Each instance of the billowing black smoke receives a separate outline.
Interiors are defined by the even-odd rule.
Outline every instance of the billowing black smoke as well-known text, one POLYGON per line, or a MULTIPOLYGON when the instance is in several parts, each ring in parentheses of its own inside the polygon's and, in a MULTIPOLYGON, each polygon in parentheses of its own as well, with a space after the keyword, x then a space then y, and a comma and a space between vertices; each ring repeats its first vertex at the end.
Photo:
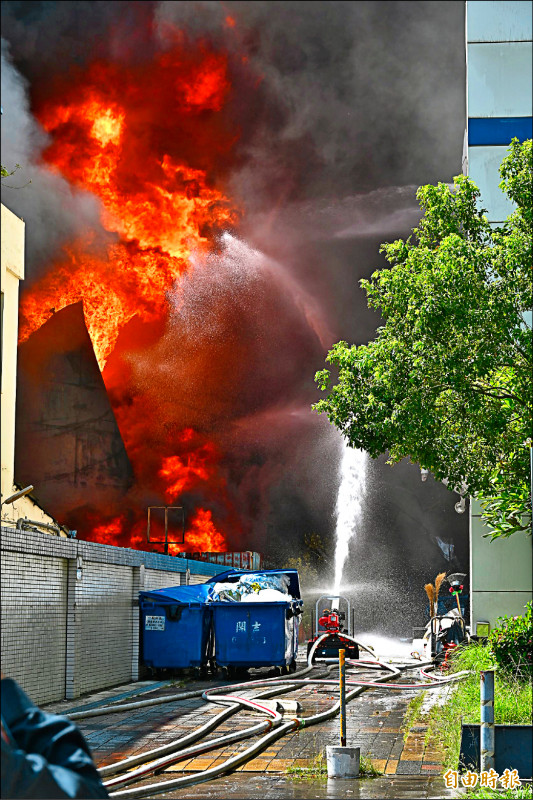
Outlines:
MULTIPOLYGON (((224 112, 241 131, 234 155, 219 164, 213 179, 245 209, 237 239, 228 238, 212 265, 213 285, 191 274, 158 352, 162 364, 180 349, 211 341, 214 365, 220 340, 240 342, 245 366, 226 373, 227 383, 212 386, 213 403, 191 403, 213 370, 178 377, 171 399, 184 424, 202 428, 215 436, 224 452, 232 490, 251 532, 243 547, 261 549, 280 562, 299 551, 305 535, 316 531, 332 549, 340 444, 339 435, 309 409, 318 395, 312 378, 332 343, 342 338, 359 344, 371 339, 380 319, 368 309, 358 281, 385 264, 377 253, 380 242, 407 235, 419 218, 414 194, 418 184, 449 180, 460 171, 464 117, 464 2, 79 2, 5 2, 2 7, 2 164, 22 167, 8 182, 23 189, 1 187, 3 202, 27 221, 27 284, 45 272, 56 251, 80 229, 100 227, 97 201, 45 167, 39 159, 48 138, 32 115, 32 99, 63 75, 101 57, 129 63, 149 58, 168 44, 169 31, 180 27, 187 41, 206 39, 235 56, 230 61, 232 96, 224 112), (210 314, 215 302, 228 308, 223 317, 210 314)), ((351 582, 386 587, 388 626, 397 626, 403 612, 393 594, 404 588, 414 605, 423 605, 423 583, 448 566, 467 572, 466 521, 452 510, 457 497, 431 481, 422 485, 417 468, 406 464, 390 469, 381 460, 373 464, 363 526, 348 571, 351 582)), ((139 386, 153 379, 153 354, 134 365, 139 386)), ((362 598, 363 620, 379 626, 380 621, 362 598)))

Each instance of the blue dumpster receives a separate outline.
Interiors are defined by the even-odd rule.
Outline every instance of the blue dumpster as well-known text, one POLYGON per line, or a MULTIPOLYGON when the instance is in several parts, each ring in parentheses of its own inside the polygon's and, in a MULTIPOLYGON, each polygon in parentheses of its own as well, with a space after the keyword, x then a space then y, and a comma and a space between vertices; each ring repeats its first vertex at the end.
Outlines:
POLYGON ((211 647, 211 610, 206 604, 208 588, 205 584, 189 586, 177 586, 139 593, 141 620, 142 659, 145 666, 155 669, 168 668, 184 669, 192 667, 199 668, 204 667, 212 656, 211 647))
MULTIPOLYGON (((303 602, 301 598, 298 574, 296 570, 266 570, 254 574, 266 576, 287 576, 289 583, 288 591, 291 597, 287 601, 269 602, 236 602, 220 601, 212 603, 215 644, 215 661, 220 666, 228 668, 240 668, 274 666, 285 667, 289 670, 295 669, 298 646, 298 634, 303 602)), ((250 576, 249 572, 235 570, 220 574, 209 580, 208 584, 238 582, 240 577, 244 575, 250 576)))

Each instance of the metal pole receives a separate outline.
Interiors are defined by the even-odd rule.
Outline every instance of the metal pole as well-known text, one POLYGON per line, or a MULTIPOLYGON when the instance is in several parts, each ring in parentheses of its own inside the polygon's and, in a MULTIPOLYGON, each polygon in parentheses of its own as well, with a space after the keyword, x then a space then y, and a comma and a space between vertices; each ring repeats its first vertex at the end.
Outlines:
POLYGON ((463 632, 463 636, 467 635, 466 634, 465 627, 465 622, 462 613, 462 609, 460 603, 459 597, 459 593, 458 592, 454 592, 455 595, 458 608, 460 617, 459 621, 463 632))
POLYGON ((494 768, 495 759, 494 752, 494 670, 486 670, 480 672, 480 685, 481 717, 480 740, 481 771, 489 771, 494 768))
POLYGON ((341 746, 346 747, 346 702, 345 679, 345 649, 339 649, 339 682, 340 704, 340 732, 341 746))
POLYGON ((532 518, 533 516, 533 442, 530 447, 530 492, 532 500, 532 518))

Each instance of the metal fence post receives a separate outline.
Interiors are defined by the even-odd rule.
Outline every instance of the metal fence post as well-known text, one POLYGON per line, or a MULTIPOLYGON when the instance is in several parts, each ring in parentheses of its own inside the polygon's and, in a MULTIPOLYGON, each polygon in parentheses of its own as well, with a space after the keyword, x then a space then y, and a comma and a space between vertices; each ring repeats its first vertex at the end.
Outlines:
POLYGON ((494 768, 495 759, 494 752, 494 670, 485 670, 480 672, 480 692, 481 710, 480 743, 480 761, 481 771, 489 771, 494 768))
POLYGON ((341 746, 346 747, 346 703, 345 680, 345 649, 339 649, 339 683, 340 705, 340 732, 341 746))

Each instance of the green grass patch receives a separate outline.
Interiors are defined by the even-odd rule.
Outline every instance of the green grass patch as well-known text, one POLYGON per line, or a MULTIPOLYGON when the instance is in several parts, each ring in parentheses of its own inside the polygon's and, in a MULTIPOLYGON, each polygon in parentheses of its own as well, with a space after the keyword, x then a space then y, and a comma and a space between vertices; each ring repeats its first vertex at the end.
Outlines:
MULTIPOLYGON (((458 648, 451 662, 453 672, 470 670, 471 674, 459 682, 450 694, 446 703, 441 706, 433 706, 425 720, 429 724, 426 738, 429 743, 443 750, 445 757, 445 767, 458 768, 461 733, 461 723, 480 723, 480 671, 495 668, 494 658, 488 646, 473 642, 467 646, 458 648)), ((496 668, 495 671, 495 724, 531 724, 532 712, 532 690, 531 681, 496 668)), ((498 792, 497 797, 505 796, 498 792)))
POLYGON ((422 719, 421 712, 421 708, 426 695, 426 691, 422 691, 410 701, 406 711, 402 725, 402 730, 404 734, 404 741, 406 740, 411 729, 414 724, 422 719))
POLYGON ((289 766, 286 773, 294 779, 306 779, 327 778, 327 764, 325 754, 319 753, 308 766, 304 767, 296 766, 289 766))
MULTIPOLYGON (((309 765, 305 767, 295 766, 288 767, 287 772, 293 779, 308 779, 327 778, 327 762, 325 754, 318 754, 309 765)), ((384 773, 376 768, 370 756, 365 755, 361 755, 360 760, 360 777, 368 778, 381 776, 384 773)))
POLYGON ((488 669, 495 669, 495 723, 504 724, 522 724, 531 722, 532 698, 532 682, 520 674, 499 670, 488 646, 477 643, 472 643, 466 647, 460 648, 452 661, 452 671, 471 670, 473 674, 459 684, 458 693, 462 699, 462 706, 465 716, 464 722, 480 722, 480 671, 488 669))
POLYGON ((362 755, 360 757, 360 777, 378 777, 384 774, 384 773, 376 768, 370 756, 362 755))
POLYGON ((502 798, 505 800, 527 800, 533 798, 533 791, 531 785, 527 784, 513 789, 497 789, 495 790, 488 787, 479 787, 460 795, 461 798, 468 798, 468 800, 490 800, 493 798, 502 798))

